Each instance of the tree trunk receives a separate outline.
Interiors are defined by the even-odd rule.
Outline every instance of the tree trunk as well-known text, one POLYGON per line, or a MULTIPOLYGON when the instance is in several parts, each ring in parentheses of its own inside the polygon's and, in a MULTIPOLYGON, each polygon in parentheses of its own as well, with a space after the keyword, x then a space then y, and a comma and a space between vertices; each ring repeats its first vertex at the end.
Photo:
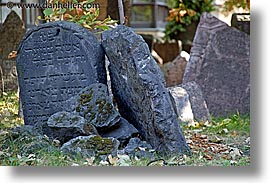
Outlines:
MULTIPOLYGON (((107 15, 109 15, 112 19, 117 20, 119 21, 120 17, 119 16, 118 1, 116 0, 108 0, 107 15)), ((131 10, 132 0, 123 0, 124 13, 125 19, 125 24, 128 26, 130 26, 130 24, 131 10)), ((119 23, 120 25, 120 22, 119 23)))

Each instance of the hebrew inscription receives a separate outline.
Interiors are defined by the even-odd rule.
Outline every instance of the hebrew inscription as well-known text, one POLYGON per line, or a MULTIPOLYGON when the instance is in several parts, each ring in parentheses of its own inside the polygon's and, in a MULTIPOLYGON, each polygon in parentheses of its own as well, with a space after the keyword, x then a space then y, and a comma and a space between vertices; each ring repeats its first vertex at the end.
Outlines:
POLYGON ((41 25, 29 31, 25 36, 19 47, 17 61, 17 69, 19 77, 20 95, 22 102, 25 124, 33 124, 41 120, 46 122, 49 116, 56 112, 62 111, 63 107, 62 102, 75 95, 83 88, 93 83, 102 83, 106 84, 106 74, 104 62, 104 53, 99 43, 92 33, 87 30, 69 22, 54 22, 41 25))

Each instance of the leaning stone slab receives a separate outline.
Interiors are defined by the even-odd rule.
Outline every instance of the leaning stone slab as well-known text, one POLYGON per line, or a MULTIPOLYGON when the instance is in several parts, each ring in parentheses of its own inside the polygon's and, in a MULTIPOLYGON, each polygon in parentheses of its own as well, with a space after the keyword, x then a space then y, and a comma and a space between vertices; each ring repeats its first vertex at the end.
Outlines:
POLYGON ((227 116, 240 111, 241 114, 249 113, 250 105, 250 63, 249 59, 250 49, 250 38, 247 34, 229 26, 208 13, 204 13, 201 17, 196 33, 190 55, 190 59, 187 65, 183 79, 183 83, 194 81, 200 85, 208 107, 211 115, 216 116, 227 116))
POLYGON ((66 111, 71 112, 73 112, 79 115, 84 117, 88 122, 89 123, 99 129, 103 130, 112 126, 119 122, 120 119, 120 115, 116 109, 114 108, 113 103, 111 97, 109 97, 108 93, 108 89, 106 85, 101 83, 94 83, 81 90, 77 95, 73 97, 66 101, 63 105, 66 109, 66 111))
POLYGON ((168 154, 179 153, 188 153, 189 149, 185 141, 184 136, 179 126, 176 115, 173 109, 171 101, 167 90, 165 87, 165 83, 163 75, 157 64, 151 55, 147 45, 140 35, 138 35, 130 28, 121 25, 110 31, 107 31, 102 34, 102 44, 105 50, 107 56, 110 62, 109 70, 110 72, 113 94, 118 106, 120 114, 137 128, 143 137, 156 149, 160 152, 168 154))
POLYGON ((77 94, 81 89, 93 83, 106 83, 106 74, 104 58, 104 52, 100 44, 92 33, 86 29, 74 23, 62 21, 57 21, 43 24, 33 28, 26 33, 18 49, 16 62, 20 89, 20 97, 22 102, 25 124, 33 125, 39 121, 46 122, 51 115, 60 111, 64 111, 64 107, 62 106, 62 102, 77 94))
POLYGON ((194 117, 195 120, 199 122, 209 122, 211 121, 211 117, 206 103, 200 87, 197 83, 193 81, 194 82, 189 82, 179 86, 183 88, 183 89, 187 91, 191 105, 192 110, 194 117))
POLYGON ((117 156, 117 152, 119 144, 119 141, 114 138, 103 138, 97 135, 92 135, 88 136, 80 136, 70 140, 70 141, 66 143, 61 147, 61 151, 65 153, 69 153, 73 155, 77 155, 78 154, 82 155, 84 157, 96 157, 100 156, 105 155, 105 156, 110 154, 114 157, 115 156, 117 156))
POLYGON ((98 133, 94 126, 89 123, 82 117, 71 113, 66 112, 62 111, 64 112, 59 112, 54 114, 48 119, 47 124, 50 128, 50 130, 48 136, 54 139, 57 139, 62 143, 66 142, 74 138, 79 136, 98 135, 98 133))
POLYGON ((179 117, 180 121, 181 121, 184 123, 192 124, 194 122, 194 118, 191 106, 191 104, 189 100, 189 96, 186 90, 183 88, 179 86, 174 86, 176 87, 169 87, 168 89, 172 96, 176 106, 177 113, 179 117))

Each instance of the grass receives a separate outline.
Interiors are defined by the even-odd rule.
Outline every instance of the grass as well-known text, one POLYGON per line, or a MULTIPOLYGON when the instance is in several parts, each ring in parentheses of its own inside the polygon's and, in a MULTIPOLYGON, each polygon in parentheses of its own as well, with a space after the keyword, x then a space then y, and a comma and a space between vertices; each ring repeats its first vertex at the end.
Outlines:
POLYGON ((49 140, 46 136, 42 137, 34 136, 28 133, 12 132, 15 127, 23 125, 23 120, 18 117, 18 98, 15 93, 8 93, 0 97, 0 165, 5 166, 246 166, 250 165, 250 116, 242 116, 239 114, 235 114, 228 118, 213 118, 212 122, 208 123, 198 123, 197 121, 195 126, 188 126, 181 123, 181 127, 185 135, 188 144, 192 151, 192 156, 181 155, 172 157, 160 157, 153 159, 131 157, 124 155, 117 157, 113 157, 109 156, 106 161, 102 161, 98 160, 93 157, 87 158, 83 158, 80 156, 73 156, 60 152, 59 145, 54 142, 49 140))

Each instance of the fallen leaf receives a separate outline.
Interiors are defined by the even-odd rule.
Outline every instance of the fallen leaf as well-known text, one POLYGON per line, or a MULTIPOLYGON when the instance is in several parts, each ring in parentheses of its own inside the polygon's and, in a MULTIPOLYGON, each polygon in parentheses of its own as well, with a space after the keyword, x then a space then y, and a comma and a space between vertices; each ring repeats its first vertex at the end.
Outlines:
POLYGON ((93 166, 94 164, 95 157, 89 157, 91 158, 86 158, 86 160, 89 166, 93 166))

